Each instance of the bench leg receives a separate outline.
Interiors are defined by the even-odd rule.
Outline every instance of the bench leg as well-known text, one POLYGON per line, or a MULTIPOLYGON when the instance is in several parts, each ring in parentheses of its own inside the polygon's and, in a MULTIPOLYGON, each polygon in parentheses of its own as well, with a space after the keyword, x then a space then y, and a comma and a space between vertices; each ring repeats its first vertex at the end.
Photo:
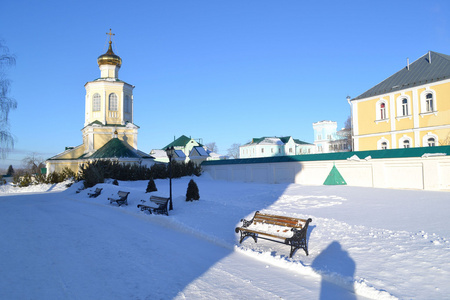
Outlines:
POLYGON ((285 239, 285 244, 289 245, 291 246, 290 257, 291 258, 297 250, 301 248, 302 249, 304 250, 307 256, 309 255, 307 246, 306 235, 306 230, 301 229, 303 230, 294 230, 293 229, 294 233, 293 237, 285 239))
POLYGON ((241 231, 241 235, 239 244, 240 243, 242 243, 242 242, 245 238, 249 236, 253 238, 255 242, 256 243, 257 243, 257 239, 258 235, 256 233, 250 232, 245 232, 241 231))

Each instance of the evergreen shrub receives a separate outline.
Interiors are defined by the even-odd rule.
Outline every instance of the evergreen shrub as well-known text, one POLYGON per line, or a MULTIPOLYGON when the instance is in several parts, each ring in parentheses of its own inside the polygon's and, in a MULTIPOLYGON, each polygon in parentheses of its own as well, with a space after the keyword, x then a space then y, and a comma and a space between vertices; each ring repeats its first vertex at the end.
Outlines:
POLYGON ((188 186, 186 194, 186 201, 188 201, 199 200, 200 196, 199 194, 199 190, 197 185, 193 179, 191 179, 188 185, 188 186))
POLYGON ((146 193, 157 191, 156 185, 153 179, 154 178, 150 178, 150 179, 147 186, 146 193))
MULTIPOLYGON (((151 166, 150 168, 136 164, 123 164, 116 161, 101 160, 97 160, 82 166, 77 176, 77 180, 84 180, 85 188, 89 188, 99 183, 103 183, 105 178, 113 178, 118 180, 127 181, 158 179, 164 179, 169 177, 169 164, 165 164, 157 163, 151 166)), ((172 161, 172 178, 176 178, 195 175, 200 176, 202 171, 200 166, 188 161, 189 163, 172 161)))

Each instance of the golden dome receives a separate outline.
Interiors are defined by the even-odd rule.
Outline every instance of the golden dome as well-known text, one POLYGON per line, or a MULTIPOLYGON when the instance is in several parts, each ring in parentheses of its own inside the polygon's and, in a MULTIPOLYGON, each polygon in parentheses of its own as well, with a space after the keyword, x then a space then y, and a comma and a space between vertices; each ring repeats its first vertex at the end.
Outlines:
POLYGON ((115 55, 112 49, 112 43, 113 42, 109 41, 109 46, 108 51, 104 54, 99 56, 97 60, 99 66, 102 65, 116 65, 119 69, 121 66, 122 61, 121 58, 119 56, 115 55))

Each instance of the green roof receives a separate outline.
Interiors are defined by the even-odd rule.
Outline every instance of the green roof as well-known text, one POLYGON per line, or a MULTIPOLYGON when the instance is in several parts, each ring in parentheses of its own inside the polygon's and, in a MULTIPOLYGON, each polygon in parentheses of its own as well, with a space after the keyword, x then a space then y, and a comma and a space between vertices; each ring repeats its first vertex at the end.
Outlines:
POLYGON ((88 158, 91 159, 95 159, 116 158, 142 158, 136 152, 125 145, 119 138, 113 138, 109 141, 88 158))
POLYGON ((431 154, 442 153, 450 156, 450 146, 437 146, 435 147, 428 147, 406 148, 396 149, 374 150, 365 151, 345 152, 332 153, 312 154, 285 156, 279 156, 259 158, 234 159, 226 160, 203 161, 202 165, 216 165, 239 164, 271 163, 283 162, 320 161, 331 161, 346 160, 355 155, 360 159, 364 159, 370 156, 371 159, 394 158, 419 157, 423 156, 425 154, 431 154))
MULTIPOLYGON (((174 147, 184 147, 193 139, 183 135, 181 136, 169 144, 162 148, 162 150, 166 150, 168 148, 173 146, 174 147)), ((202 146, 201 144, 197 142, 200 146, 202 146)))
POLYGON ((407 67, 402 69, 396 73, 352 100, 362 99, 375 96, 397 91, 405 89, 450 78, 450 56, 431 51, 430 52, 422 56, 407 67))

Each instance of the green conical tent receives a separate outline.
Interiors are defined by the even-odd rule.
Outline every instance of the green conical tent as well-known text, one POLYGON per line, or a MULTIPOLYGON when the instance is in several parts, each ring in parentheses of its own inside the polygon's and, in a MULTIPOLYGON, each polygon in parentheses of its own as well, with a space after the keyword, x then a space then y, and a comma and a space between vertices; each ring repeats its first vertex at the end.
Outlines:
POLYGON ((323 185, 346 185, 346 182, 340 173, 335 166, 334 164, 333 167, 330 172, 323 185))

